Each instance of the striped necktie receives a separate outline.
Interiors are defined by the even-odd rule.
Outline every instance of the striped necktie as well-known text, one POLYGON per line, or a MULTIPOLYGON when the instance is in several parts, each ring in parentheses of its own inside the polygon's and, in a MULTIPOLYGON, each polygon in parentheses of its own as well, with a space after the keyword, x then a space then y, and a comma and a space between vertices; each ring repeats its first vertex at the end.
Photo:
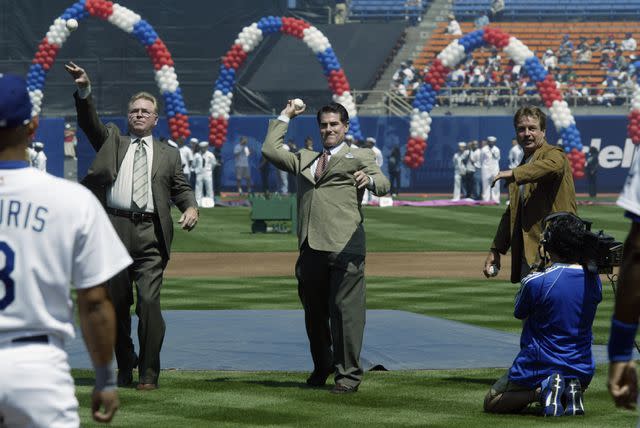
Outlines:
POLYGON ((139 144, 134 153, 133 174, 132 199, 134 209, 144 210, 146 208, 148 201, 148 173, 146 149, 145 150, 144 141, 140 139, 136 139, 132 144, 139 144))
POLYGON ((326 169, 328 164, 329 156, 330 152, 327 150, 323 150, 322 154, 319 158, 316 168, 315 175, 314 175, 316 182, 322 176, 326 169))

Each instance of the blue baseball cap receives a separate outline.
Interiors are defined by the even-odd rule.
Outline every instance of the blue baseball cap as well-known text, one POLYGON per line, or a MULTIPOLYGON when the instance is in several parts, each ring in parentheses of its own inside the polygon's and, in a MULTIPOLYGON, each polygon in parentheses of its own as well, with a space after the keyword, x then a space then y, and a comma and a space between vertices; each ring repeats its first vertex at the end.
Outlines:
POLYGON ((31 112, 32 106, 28 91, 26 82, 23 78, 16 75, 0 73, 0 129, 9 129, 28 124, 31 120, 31 112))

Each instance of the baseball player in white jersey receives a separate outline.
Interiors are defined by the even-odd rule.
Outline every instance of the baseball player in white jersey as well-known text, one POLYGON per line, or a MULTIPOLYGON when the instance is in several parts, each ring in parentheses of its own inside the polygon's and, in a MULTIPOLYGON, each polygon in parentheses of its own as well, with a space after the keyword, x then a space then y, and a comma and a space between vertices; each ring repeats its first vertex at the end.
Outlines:
POLYGON ((179 149, 182 167, 184 176, 188 183, 192 182, 191 181, 191 176, 193 165, 194 153, 190 146, 192 141, 195 140, 197 145, 197 139, 193 138, 188 143, 183 141, 179 149))
POLYGON ((96 382, 92 397, 92 417, 99 422, 110 422, 119 405, 115 371, 112 360, 115 337, 115 314, 103 283, 132 262, 99 202, 90 191, 79 185, 28 167, 25 155, 28 144, 38 125, 38 117, 31 118, 31 104, 24 79, 0 73, 0 427, 79 427, 78 404, 64 346, 64 341, 74 336, 71 285, 76 289, 81 328, 96 372, 96 382))
POLYGON ((47 157, 44 151, 44 144, 41 142, 33 142, 33 148, 36 153, 34 157, 32 162, 32 166, 42 171, 47 172, 47 157))
POLYGON ((640 145, 636 145, 633 160, 623 189, 618 200, 617 204, 626 210, 625 215, 633 221, 624 245, 623 258, 620 269, 615 304, 614 314, 612 318, 608 350, 610 362, 608 384, 609 390, 617 406, 634 409, 638 398, 638 382, 633 353, 640 312, 640 253, 640 145))

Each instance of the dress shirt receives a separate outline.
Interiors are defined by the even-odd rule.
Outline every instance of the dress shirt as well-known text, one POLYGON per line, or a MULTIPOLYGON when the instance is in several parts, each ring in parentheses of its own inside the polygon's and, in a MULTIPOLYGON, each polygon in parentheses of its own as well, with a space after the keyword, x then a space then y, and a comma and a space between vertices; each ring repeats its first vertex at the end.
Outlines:
MULTIPOLYGON (((107 205, 110 207, 125 210, 132 210, 133 165, 135 152, 137 148, 137 144, 133 144, 138 138, 132 136, 130 144, 124 157, 115 181, 107 193, 107 205)), ((154 209, 151 179, 153 152, 152 136, 142 137, 142 141, 146 150, 148 177, 148 200, 145 212, 153 213, 154 209)))

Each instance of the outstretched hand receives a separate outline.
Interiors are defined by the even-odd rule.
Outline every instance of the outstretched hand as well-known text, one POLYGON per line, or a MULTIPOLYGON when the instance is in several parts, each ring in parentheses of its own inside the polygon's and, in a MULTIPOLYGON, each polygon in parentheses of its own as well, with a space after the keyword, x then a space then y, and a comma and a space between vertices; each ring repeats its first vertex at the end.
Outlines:
POLYGON ((301 108, 297 109, 293 104, 293 100, 289 99, 285 108, 281 111, 281 115, 287 116, 291 119, 303 113, 306 109, 306 104, 301 108))
POLYGON ((508 184, 514 181, 513 172, 512 170, 508 170, 504 171, 500 171, 494 178, 492 182, 491 187, 493 188, 497 182, 501 179, 505 179, 506 183, 508 184))
POLYGON ((85 88, 90 85, 90 81, 89 77, 84 69, 80 67, 71 61, 64 65, 66 70, 72 77, 77 86, 81 88, 85 88))

